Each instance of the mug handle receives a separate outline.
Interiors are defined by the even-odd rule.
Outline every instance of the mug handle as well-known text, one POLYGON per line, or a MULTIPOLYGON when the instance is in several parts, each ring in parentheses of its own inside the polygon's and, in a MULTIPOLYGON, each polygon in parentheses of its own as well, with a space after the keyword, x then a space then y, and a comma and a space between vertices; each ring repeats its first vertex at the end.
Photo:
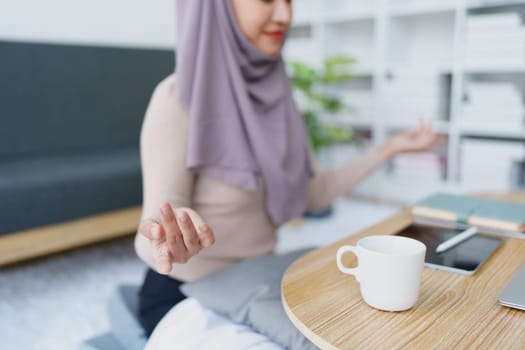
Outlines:
POLYGON ((343 265, 342 262, 342 258, 343 254, 347 252, 351 252, 354 253, 359 259, 358 248, 359 247, 348 245, 344 246, 343 246, 338 249, 336 258, 337 262, 337 266, 342 273, 354 275, 359 282, 359 280, 357 275, 358 271, 358 266, 354 268, 349 268, 343 265))

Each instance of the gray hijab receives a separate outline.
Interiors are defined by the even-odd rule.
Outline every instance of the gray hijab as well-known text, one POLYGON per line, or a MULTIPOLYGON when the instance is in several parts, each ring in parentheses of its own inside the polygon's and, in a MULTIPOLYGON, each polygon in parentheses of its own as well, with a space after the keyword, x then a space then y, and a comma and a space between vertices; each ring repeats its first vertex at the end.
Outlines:
POLYGON ((302 214, 306 208, 308 184, 311 173, 308 142, 306 136, 304 123, 294 103, 291 88, 281 55, 271 57, 262 53, 242 33, 237 23, 231 0, 178 0, 177 14, 178 38, 176 75, 178 96, 189 113, 189 133, 187 166, 198 173, 249 191, 258 191, 257 176, 262 176, 266 192, 266 205, 270 218, 276 226, 302 214))

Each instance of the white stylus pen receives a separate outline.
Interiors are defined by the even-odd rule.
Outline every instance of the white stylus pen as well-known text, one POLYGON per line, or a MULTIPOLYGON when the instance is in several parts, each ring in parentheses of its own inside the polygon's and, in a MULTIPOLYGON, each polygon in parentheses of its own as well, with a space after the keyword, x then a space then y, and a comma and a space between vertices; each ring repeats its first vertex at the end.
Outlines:
POLYGON ((473 236, 478 232, 478 228, 476 227, 471 227, 461 233, 456 235, 449 239, 443 242, 437 246, 436 251, 437 253, 441 253, 451 248, 464 241, 473 236))

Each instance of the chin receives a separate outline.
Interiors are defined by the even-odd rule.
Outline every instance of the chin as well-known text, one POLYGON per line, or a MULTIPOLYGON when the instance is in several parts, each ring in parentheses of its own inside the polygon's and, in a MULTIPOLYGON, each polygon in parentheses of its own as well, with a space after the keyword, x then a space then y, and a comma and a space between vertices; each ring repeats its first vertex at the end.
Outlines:
POLYGON ((272 40, 270 40, 266 38, 262 39, 261 37, 262 41, 261 39, 256 45, 260 51, 269 56, 276 56, 280 54, 282 50, 284 42, 276 42, 272 40))
POLYGON ((267 47, 261 50, 263 53, 269 56, 276 56, 280 54, 282 50, 282 46, 280 45, 276 47, 267 47))

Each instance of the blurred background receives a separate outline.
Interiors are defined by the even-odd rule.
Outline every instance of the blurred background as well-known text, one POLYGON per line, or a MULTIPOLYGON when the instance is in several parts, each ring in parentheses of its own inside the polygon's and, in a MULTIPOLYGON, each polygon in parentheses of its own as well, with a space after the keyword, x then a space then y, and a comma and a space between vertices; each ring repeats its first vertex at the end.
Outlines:
MULTIPOLYGON (((0 336, 9 349, 72 349, 85 339, 110 328, 105 306, 117 285, 124 283, 139 284, 145 267, 134 255, 132 239, 138 220, 142 195, 138 146, 140 125, 154 86, 174 70, 176 45, 175 0, 0 0, 0 244, 0 336)), ((334 167, 385 141, 391 133, 416 126, 420 117, 431 119, 436 130, 445 137, 445 143, 427 152, 399 155, 363 182, 350 197, 337 201, 328 213, 318 213, 280 229, 277 253, 308 245, 324 245, 385 218, 401 207, 436 192, 504 192, 525 188, 525 0, 294 0, 295 17, 283 54, 292 78, 300 78, 303 72, 331 73, 330 85, 311 80, 307 90, 294 83, 297 101, 314 133, 322 127, 330 131, 328 139, 318 139, 317 156, 321 167, 334 167), (306 91, 327 97, 324 104, 313 104, 306 91)))
MULTIPOLYGON (((340 97, 354 107, 354 111, 330 117, 333 122, 352 128, 367 141, 376 144, 384 140, 392 132, 414 126, 419 117, 431 118, 437 130, 445 136, 447 141, 444 147, 423 154, 399 156, 381 171, 366 181, 356 192, 362 194, 407 201, 413 201, 438 190, 463 191, 506 191, 524 187, 525 134, 523 96, 525 85, 525 28, 522 23, 525 5, 522 1, 391 0, 387 1, 337 1, 297 0, 296 5, 295 24, 285 50, 285 58, 307 60, 314 64, 320 64, 324 58, 341 53, 357 59, 353 69, 355 80, 337 90, 340 97)), ((330 151, 333 162, 341 161, 353 153, 339 150, 330 151)))
MULTIPOLYGON (((507 190, 523 187, 523 166, 525 134, 523 96, 525 85, 525 29, 522 23, 525 3, 515 0, 402 0, 350 1, 294 0, 295 15, 292 29, 284 51, 285 59, 320 66, 326 59, 335 55, 344 55, 356 59, 350 70, 355 78, 333 90, 353 111, 326 116, 327 121, 353 129, 360 137, 360 147, 366 142, 379 143, 392 132, 414 126, 420 117, 433 119, 436 129, 448 138, 445 146, 428 154, 400 156, 359 188, 358 193, 411 201, 443 187, 461 190, 507 190)), ((43 2, 34 0, 6 1, 0 4, 0 40, 19 42, 112 47, 171 51, 176 43, 175 20, 175 4, 173 0, 158 0, 153 3, 142 0, 78 1, 50 0, 43 2)), ((340 145, 320 156, 326 166, 352 156, 355 144, 344 149, 340 145)))

